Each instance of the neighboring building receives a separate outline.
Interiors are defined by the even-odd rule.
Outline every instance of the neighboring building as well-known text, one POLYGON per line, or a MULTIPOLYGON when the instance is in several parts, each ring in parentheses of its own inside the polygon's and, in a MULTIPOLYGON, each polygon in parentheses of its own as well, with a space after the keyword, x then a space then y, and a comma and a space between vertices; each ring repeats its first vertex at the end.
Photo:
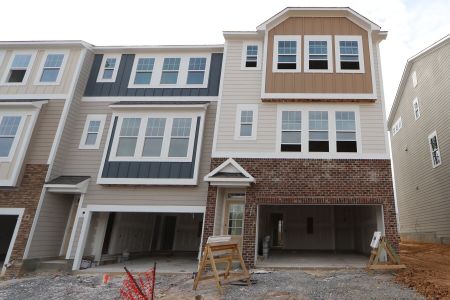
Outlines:
POLYGON ((391 144, 395 181, 396 196, 399 214, 400 232, 401 239, 421 242, 444 243, 450 243, 450 186, 448 182, 450 171, 450 130, 449 126, 450 106, 449 102, 450 90, 450 76, 448 72, 450 65, 450 35, 446 37, 422 51, 408 60, 401 80, 387 124, 391 134, 391 144))
POLYGON ((0 276, 15 276, 20 272, 26 244, 33 224, 45 181, 56 167, 56 151, 64 142, 61 138, 73 99, 80 90, 78 84, 80 71, 90 45, 79 41, 59 41, 57 42, 0 42, 0 266, 0 276))
POLYGON ((222 65, 223 45, 203 46, 168 46, 92 47, 93 54, 86 64, 79 82, 86 88, 74 101, 74 107, 67 121, 65 133, 67 137, 66 143, 57 150, 56 164, 46 184, 35 231, 26 254, 28 268, 32 269, 44 259, 59 257, 70 263, 73 269, 79 269, 82 257, 89 257, 97 264, 110 260, 116 261, 126 251, 133 257, 159 253, 187 253, 195 260, 199 251, 207 196, 208 186, 202 179, 209 171, 215 119, 222 65))
POLYGON ((348 8, 287 8, 259 26, 255 32, 224 32, 225 42, 223 79, 219 96, 212 157, 211 172, 204 178, 209 184, 203 242, 209 235, 230 234, 241 239, 244 259, 251 266, 255 264, 258 253, 262 253, 262 239, 269 235, 273 255, 291 250, 322 250, 370 253, 369 245, 374 231, 382 231, 394 246, 398 247, 398 238, 385 117, 383 89, 380 62, 379 44, 387 35, 379 26, 348 8))

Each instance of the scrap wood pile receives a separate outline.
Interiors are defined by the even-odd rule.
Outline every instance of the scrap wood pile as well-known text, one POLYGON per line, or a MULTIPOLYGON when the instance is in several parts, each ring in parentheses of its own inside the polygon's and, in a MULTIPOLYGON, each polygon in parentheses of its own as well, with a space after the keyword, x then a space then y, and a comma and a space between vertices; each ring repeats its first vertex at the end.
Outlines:
POLYGON ((123 282, 123 285, 120 289, 120 294, 123 300, 154 300, 155 280, 155 276, 156 264, 155 262, 153 268, 146 272, 133 276, 125 266, 124 268, 126 272, 126 277, 123 282))

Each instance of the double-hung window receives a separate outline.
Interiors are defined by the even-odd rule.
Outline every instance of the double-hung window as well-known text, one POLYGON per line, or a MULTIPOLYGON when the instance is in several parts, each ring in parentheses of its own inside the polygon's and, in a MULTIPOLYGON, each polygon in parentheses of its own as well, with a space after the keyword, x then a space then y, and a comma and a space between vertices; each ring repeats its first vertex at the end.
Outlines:
POLYGON ((430 151, 431 155, 433 169, 434 168, 438 166, 442 163, 441 158, 437 136, 437 134, 435 130, 433 133, 429 135, 428 139, 430 147, 430 151))
POLYGON ((172 124, 171 137, 168 155, 170 157, 186 157, 188 152, 189 143, 192 123, 192 118, 174 118, 172 124))
POLYGON ((104 126, 106 119, 106 115, 87 115, 85 125, 81 139, 79 147, 81 149, 98 149, 100 144, 101 139, 103 132, 104 126))
POLYGON ((258 59, 258 45, 247 45, 246 48, 246 52, 245 67, 248 68, 255 68, 257 67, 258 59))
POLYGON ((301 46, 300 37, 298 36, 274 36, 274 60, 273 71, 284 72, 290 72, 300 71, 300 67, 299 50, 301 46))
POLYGON ((203 84, 204 80, 205 73, 206 67, 206 58, 204 57, 193 57, 189 59, 188 73, 187 78, 187 84, 203 84))
POLYGON ((240 104, 242 105, 237 105, 237 109, 235 127, 235 139, 239 140, 240 139, 249 139, 253 140, 256 139, 257 122, 257 118, 258 118, 257 114, 258 104, 240 104))
POLYGON ((153 69, 154 68, 155 58, 145 57, 140 57, 142 58, 138 58, 136 68, 134 75, 134 81, 133 81, 135 85, 149 85, 151 81, 153 69))
POLYGON ((164 58, 160 84, 175 84, 177 83, 180 64, 181 59, 179 58, 164 58))
POLYGON ((115 82, 121 57, 121 55, 104 55, 102 61, 97 79, 97 82, 115 82))
POLYGON ((356 127, 355 112, 347 111, 338 111, 335 113, 336 123, 336 152, 357 152, 356 127))
POLYGON ((253 114, 253 111, 251 110, 243 110, 241 111, 240 120, 240 136, 243 137, 250 137, 252 134, 253 114))
POLYGON ((281 127, 281 151, 294 152, 301 152, 301 111, 281 111, 282 118, 281 127))
POLYGON ((309 152, 329 152, 329 146, 328 125, 328 111, 309 111, 309 152))
POLYGON ((18 130, 21 122, 22 116, 11 116, 7 115, 9 116, 4 116, 0 117, 1 121, 0 122, 0 158, 8 158, 11 154, 14 143, 17 137, 18 130))
POLYGON ((143 149, 142 154, 143 157, 157 157, 161 156, 162 149, 165 130, 166 124, 166 118, 148 118, 145 136, 143 149))
POLYGON ((403 118, 399 117, 392 127, 391 132, 392 130, 392 135, 394 136, 399 132, 402 127, 402 119, 403 118))
POLYGON ((420 117, 420 110, 418 98, 415 98, 413 101, 413 109, 415 120, 418 120, 420 117))
POLYGON ((305 72, 332 72, 331 53, 331 36, 305 36, 305 72))
POLYGON ((25 53, 27 54, 15 54, 10 62, 10 66, 7 72, 5 82, 11 84, 21 84, 26 82, 29 72, 30 66, 34 57, 34 54, 25 53))
POLYGON ((48 54, 42 67, 42 72, 39 81, 41 83, 56 83, 60 81, 60 78, 62 74, 62 70, 65 58, 65 54, 59 53, 52 53, 48 54))
POLYGON ((122 125, 120 131, 119 139, 117 149, 116 156, 121 157, 119 156, 126 157, 134 157, 139 133, 139 131, 141 122, 141 118, 123 118, 122 125))
POLYGON ((357 73, 364 73, 363 49, 362 44, 362 40, 361 36, 335 36, 336 46, 336 69, 338 72, 357 73))

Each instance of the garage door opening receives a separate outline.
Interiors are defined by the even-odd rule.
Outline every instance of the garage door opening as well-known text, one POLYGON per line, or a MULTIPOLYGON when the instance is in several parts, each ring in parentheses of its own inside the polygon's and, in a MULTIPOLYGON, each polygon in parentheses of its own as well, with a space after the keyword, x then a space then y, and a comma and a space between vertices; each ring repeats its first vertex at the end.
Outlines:
POLYGON ((92 271, 123 271, 124 264, 134 271, 146 271, 152 266, 155 260, 158 264, 158 270, 174 271, 179 272, 183 271, 190 272, 195 271, 200 244, 203 224, 203 213, 146 213, 124 212, 93 212, 83 256, 82 268, 87 268, 92 271))
POLYGON ((258 256, 257 265, 261 267, 364 267, 370 254, 370 242, 375 231, 383 231, 383 223, 381 206, 369 205, 261 205, 258 209, 258 256))

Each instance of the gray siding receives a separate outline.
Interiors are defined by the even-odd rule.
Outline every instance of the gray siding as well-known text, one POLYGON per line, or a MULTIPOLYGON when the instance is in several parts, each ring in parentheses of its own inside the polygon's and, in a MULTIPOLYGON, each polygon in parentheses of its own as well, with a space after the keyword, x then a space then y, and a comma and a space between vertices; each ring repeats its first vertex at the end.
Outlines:
POLYGON ((450 44, 447 45, 421 58, 413 64, 405 87, 402 92, 398 109, 394 115, 393 122, 402 117, 403 128, 394 136, 391 135, 391 143, 394 167, 395 184, 400 224, 400 231, 402 238, 407 238, 426 241, 439 242, 442 237, 450 237, 450 186, 449 182, 450 172, 450 125, 449 121, 450 111, 449 99, 450 89, 448 82, 450 82, 450 44), (443 164, 435 168, 432 167, 431 155, 428 143, 428 135, 435 130, 437 134, 443 164), (413 112, 413 101, 416 96, 419 101, 421 115, 419 119, 415 120, 413 112), (413 70, 417 73, 418 84, 416 88, 413 87, 411 78, 413 70))
POLYGON ((103 56, 102 54, 96 54, 93 62, 91 71, 84 95, 87 96, 217 96, 219 88, 223 53, 213 53, 211 56, 210 71, 209 73, 208 88, 128 88, 135 55, 133 54, 123 54, 120 63, 115 82, 97 82, 97 78, 100 68, 103 56))

